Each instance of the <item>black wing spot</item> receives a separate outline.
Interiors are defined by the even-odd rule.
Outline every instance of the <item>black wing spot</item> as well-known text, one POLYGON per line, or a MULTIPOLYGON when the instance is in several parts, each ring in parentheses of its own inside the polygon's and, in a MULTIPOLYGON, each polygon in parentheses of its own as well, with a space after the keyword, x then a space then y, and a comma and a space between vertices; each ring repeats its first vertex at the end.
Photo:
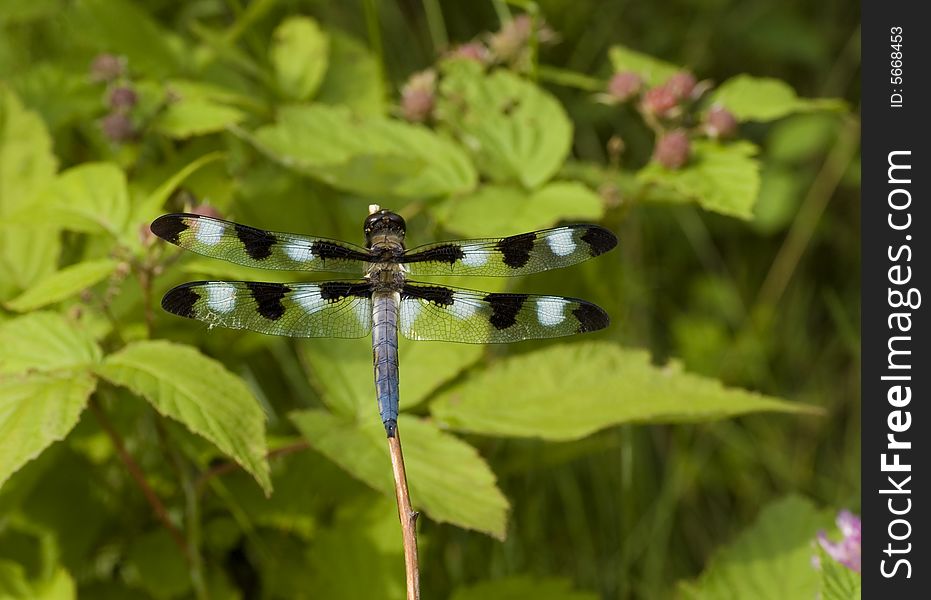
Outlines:
POLYGON ((371 295, 373 286, 369 283, 362 283, 334 281, 324 282, 320 284, 320 295, 323 300, 329 302, 334 302, 350 296, 363 297, 367 297, 371 295))
POLYGON ((618 241, 617 237, 610 231, 602 227, 594 226, 590 226, 580 238, 589 245, 592 257, 598 256, 612 249, 617 245, 618 241))
POLYGON ((194 304, 201 298, 189 285, 183 285, 174 288, 165 294, 161 302, 162 308, 171 313, 188 318, 195 318, 194 304))
POLYGON ((267 258, 272 255, 271 248, 277 241, 276 237, 271 233, 258 229, 238 224, 235 224, 235 231, 238 238, 242 243, 247 254, 253 259, 259 261, 267 258))
POLYGON ((287 285, 258 282, 246 282, 246 286, 250 291, 252 296, 256 303, 258 313, 267 319, 274 321, 279 319, 284 315, 285 308, 282 302, 284 295, 292 290, 287 285))
POLYGON ((162 215, 150 224, 150 229, 153 234, 169 242, 177 245, 179 242, 180 234, 190 228, 179 215, 162 215))
POLYGON ((330 259, 341 259, 366 261, 371 259, 371 256, 365 255, 329 241, 317 240, 311 246, 311 252, 314 257, 324 261, 330 259))
POLYGON ((532 232, 501 239, 495 246, 502 254, 504 263, 509 267, 517 269, 526 265, 529 261, 534 242, 536 238, 536 233, 532 232))
POLYGON ((462 247, 457 244, 442 244, 434 247, 423 250, 409 256, 403 257, 402 262, 426 262, 428 261, 442 263, 446 263, 451 265, 465 257, 462 247))
POLYGON ((454 291, 448 288, 441 286, 434 286, 420 285, 414 286, 410 285, 406 285, 402 288, 401 295, 402 299, 409 299, 413 298, 422 299, 444 307, 452 305, 454 300, 454 291))
POLYGON ((526 294, 506 294, 492 293, 484 297, 484 301, 488 302, 492 309, 492 314, 489 320, 495 328, 499 330, 506 329, 514 325, 518 314, 528 297, 526 294))
POLYGON ((579 323, 578 332, 583 333, 603 329, 609 325, 610 320, 606 312, 596 305, 588 303, 580 303, 578 307, 572 311, 579 323))

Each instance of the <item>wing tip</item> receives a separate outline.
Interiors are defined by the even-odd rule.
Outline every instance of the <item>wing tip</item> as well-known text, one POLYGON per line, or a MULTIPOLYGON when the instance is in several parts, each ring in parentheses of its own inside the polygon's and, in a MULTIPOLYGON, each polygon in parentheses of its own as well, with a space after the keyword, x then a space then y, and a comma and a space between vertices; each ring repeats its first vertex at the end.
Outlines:
POLYGON ((573 313, 579 323, 578 333, 583 333, 597 331, 608 327, 610 323, 610 318, 606 311, 597 305, 587 302, 581 301, 573 313))
POLYGON ((588 225, 586 231, 580 238, 587 243, 591 251, 592 256, 596 257, 609 251, 616 247, 618 243, 618 238, 611 230, 599 225, 588 225))
POLYGON ((180 234, 189 228, 188 224, 184 221, 185 214, 177 213, 172 213, 159 216, 149 226, 151 232, 155 235, 173 244, 179 244, 180 234))
POLYGON ((194 304, 200 299, 200 295, 193 289, 195 283, 187 283, 178 286, 168 291, 163 297, 161 303, 162 308, 166 311, 179 316, 187 318, 197 318, 194 309, 194 304))

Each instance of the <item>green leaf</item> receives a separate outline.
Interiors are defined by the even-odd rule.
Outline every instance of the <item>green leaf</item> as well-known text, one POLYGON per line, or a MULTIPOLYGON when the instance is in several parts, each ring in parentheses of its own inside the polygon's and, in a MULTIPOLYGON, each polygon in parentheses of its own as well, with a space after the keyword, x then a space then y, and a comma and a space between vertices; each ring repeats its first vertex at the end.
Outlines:
POLYGON ((28 599, 32 592, 29 585, 25 570, 21 564, 8 560, 0 559, 0 598, 24 599, 28 599))
POLYGON ((30 311, 66 299, 92 286, 110 276, 115 270, 119 263, 110 259, 103 259, 75 264, 65 268, 45 278, 16 298, 5 303, 8 309, 20 312, 30 311))
POLYGON ((205 166, 213 162, 224 158, 225 154, 221 152, 210 152, 192 161, 180 169, 148 195, 136 208, 134 222, 147 223, 162 212, 164 204, 175 190, 190 176, 205 166))
POLYGON ((61 315, 49 312, 36 312, 9 320, 0 325, 0 374, 21 373, 28 371, 53 371, 79 369, 93 365, 101 360, 101 352, 91 335, 61 315))
POLYGON ((567 580, 553 577, 543 578, 527 576, 513 576, 506 578, 483 582, 464 588, 460 588, 453 593, 450 600, 523 600, 529 598, 536 600, 597 600, 598 595, 591 592, 581 592, 573 591, 571 582, 567 580))
POLYGON ((170 535, 164 528, 147 533, 134 539, 126 555, 124 576, 127 582, 148 592, 153 598, 166 600, 184 595, 191 588, 191 578, 189 574, 189 565, 170 535))
POLYGON ((762 510, 756 522, 733 542, 717 553, 698 581, 681 584, 682 597, 693 599, 735 599, 752 598, 761 600, 795 598, 816 598, 819 588, 819 574, 811 562, 815 551, 813 544, 817 530, 825 525, 828 519, 817 511, 810 501, 799 497, 791 496, 770 504, 762 510))
POLYGON ((67 230, 89 233, 108 233, 116 237, 127 228, 130 207, 126 179, 122 170, 113 163, 84 163, 60 174, 43 192, 38 205, 17 213, 10 220, 19 223, 40 221, 61 226, 67 230))
POLYGON ((692 145, 692 156, 689 163, 682 169, 674 170, 667 169, 652 161, 637 174, 641 182, 654 184, 680 194, 683 199, 693 200, 705 209, 746 220, 752 219, 754 205, 760 189, 760 163, 754 156, 758 149, 752 143, 740 141, 724 145, 706 140, 693 140, 692 145))
POLYGON ((512 234, 516 231, 529 231, 552 226, 560 221, 596 221, 602 219, 604 212, 604 204, 599 196, 581 183, 573 182, 552 182, 532 192, 514 186, 484 185, 471 195, 447 199, 434 210, 438 220, 447 230, 473 237, 481 237, 512 234))
POLYGON ((821 575, 821 582, 820 599, 825 600, 859 600, 861 596, 861 575, 831 558, 820 546, 818 552, 821 575))
MULTIPOLYGON (((302 358, 311 367, 311 377, 329 408, 341 414, 364 421, 377 413, 371 345, 371 340, 326 339, 303 341, 299 346, 302 358)), ((399 344, 400 380, 400 407, 404 411, 421 403, 436 389, 479 360, 483 350, 481 346, 468 344, 414 343, 403 340, 399 344)))
POLYGON ((0 298, 7 298, 53 272, 56 268, 60 249, 59 231, 40 220, 33 219, 14 225, 8 221, 10 216, 20 211, 29 212, 35 205, 39 192, 55 174, 57 162, 52 150, 52 139, 39 115, 25 109, 19 99, 0 83, 0 298))
POLYGON ((378 61, 363 43, 348 35, 330 31, 330 65, 315 97, 316 102, 333 105, 345 105, 359 116, 376 116, 386 113, 385 90, 380 67, 378 61))
POLYGON ((102 50, 125 56, 131 68, 155 77, 164 77, 175 73, 181 69, 184 53, 175 50, 180 43, 180 38, 161 28, 155 20, 138 4, 125 0, 85 0, 77 5, 77 10, 69 11, 67 21, 75 33, 102 50))
POLYGON ((222 364, 201 354, 193 347, 162 341, 143 341, 130 344, 120 351, 107 357, 98 369, 100 375, 113 383, 124 386, 148 400, 159 413, 181 422, 193 432, 207 439, 251 473, 268 494, 271 489, 266 453, 265 428, 265 415, 244 382, 225 368, 222 364))
POLYGON ((728 110, 740 121, 769 121, 781 118, 793 113, 819 110, 842 111, 846 110, 846 105, 842 100, 829 98, 808 99, 798 97, 792 87, 780 80, 769 78, 758 78, 747 75, 739 75, 722 83, 710 97, 710 103, 723 106, 728 110))
POLYGON ((431 414, 452 428, 483 434, 563 440, 578 439, 604 428, 624 423, 663 423, 703 421, 760 411, 811 412, 807 407, 742 390, 727 388, 716 380, 683 372, 679 364, 671 363, 661 367, 651 365, 647 351, 623 349, 611 343, 585 343, 556 345, 537 351, 505 359, 455 384, 445 387, 431 404, 431 414))
POLYGON ((229 126, 245 119, 245 113, 237 108, 203 98, 183 98, 171 103, 156 119, 154 125, 157 130, 166 136, 177 139, 183 139, 223 131, 229 126))
POLYGON ((299 16, 285 19, 275 30, 270 51, 270 60, 273 66, 279 90, 289 99, 301 101, 311 99, 319 87, 327 71, 329 52, 329 39, 314 19, 299 16))
POLYGON ((476 175, 468 158, 456 145, 424 127, 381 117, 355 117, 344 107, 313 105, 281 108, 277 124, 257 130, 253 142, 261 149, 284 165, 341 189, 366 195, 389 195, 420 198, 465 192, 473 188, 476 182, 476 175))
POLYGON ((620 45, 609 48, 609 59, 615 72, 632 71, 638 74, 648 86, 655 86, 664 82, 672 75, 683 69, 680 67, 653 57, 630 49, 620 45))
MULTIPOLYGON (((484 532, 499 538, 504 539, 508 502, 495 484, 495 476, 474 448, 423 420, 401 415, 398 428, 404 442, 404 451, 412 502, 417 510, 421 509, 434 520, 484 532)), ((386 494, 393 494, 392 471, 383 427, 376 415, 354 422, 316 409, 292 413, 291 418, 307 441, 317 450, 351 474, 375 489, 386 494)))
POLYGON ((498 70, 487 75, 475 61, 447 61, 445 73, 441 81, 436 111, 436 118, 452 131, 471 152, 480 172, 497 182, 518 183, 528 188, 536 188, 548 180, 557 172, 569 153, 573 133, 572 124, 560 103, 552 96, 539 87, 506 70, 498 70))
POLYGON ((30 20, 50 16, 58 12, 61 8, 59 0, 4 0, 0 5, 0 24, 7 22, 13 22, 30 20))
POLYGON ((55 375, 36 373, 24 375, 0 375, 0 485, 25 464, 36 457, 54 442, 64 439, 77 423, 90 395, 96 387, 96 379, 86 371, 55 375))

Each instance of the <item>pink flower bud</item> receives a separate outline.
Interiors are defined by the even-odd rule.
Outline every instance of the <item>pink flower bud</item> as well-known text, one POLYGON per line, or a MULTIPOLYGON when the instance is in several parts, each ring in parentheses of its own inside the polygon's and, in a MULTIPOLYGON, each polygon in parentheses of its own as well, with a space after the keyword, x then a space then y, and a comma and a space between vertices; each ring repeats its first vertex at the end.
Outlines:
POLYGON ((659 117, 667 117, 676 108, 678 103, 677 98, 666 85, 660 85, 646 91, 641 102, 641 109, 645 113, 659 117))
POLYGON ((663 134, 656 142, 653 153, 653 160, 665 167, 671 169, 678 169, 685 165, 688 160, 690 152, 690 142, 687 134, 684 130, 678 129, 663 134))
POLYGON ((665 85, 674 96, 679 101, 689 98, 695 88, 697 82, 695 76, 686 71, 680 71, 671 76, 666 82, 665 85))
POLYGON ((450 58, 455 58, 471 60, 484 64, 490 63, 490 54, 488 48, 480 42, 476 41, 472 41, 455 47, 446 55, 450 58))
POLYGON ((125 113, 113 112, 101 119, 100 124, 104 134, 113 142, 123 142, 128 141, 135 137, 136 133, 135 129, 131 120, 125 113))
POLYGON ((218 219, 223 218, 222 213, 214 206, 206 202, 194 206, 190 209, 190 213, 218 219))
POLYGON ((624 102, 639 93, 643 84, 642 78, 636 73, 632 71, 625 71, 614 74, 608 83, 607 88, 608 95, 618 102, 624 102))
POLYGON ((120 86, 112 89, 109 96, 109 104, 112 109, 117 110, 126 110, 130 109, 137 103, 138 99, 137 95, 133 89, 127 86, 120 86))
POLYGON ((712 106, 705 117, 704 129, 708 136, 715 139, 731 137, 736 133, 738 124, 736 119, 732 113, 726 109, 720 106, 712 106))
POLYGON ((401 109, 402 114, 405 119, 412 122, 423 122, 429 118, 433 110, 435 103, 436 74, 433 70, 429 69, 424 71, 413 74, 402 88, 401 109))
POLYGON ((125 68, 125 61, 119 57, 115 55, 107 53, 101 53, 94 58, 90 67, 90 76, 93 81, 98 82, 105 82, 112 81, 123 75, 125 68))

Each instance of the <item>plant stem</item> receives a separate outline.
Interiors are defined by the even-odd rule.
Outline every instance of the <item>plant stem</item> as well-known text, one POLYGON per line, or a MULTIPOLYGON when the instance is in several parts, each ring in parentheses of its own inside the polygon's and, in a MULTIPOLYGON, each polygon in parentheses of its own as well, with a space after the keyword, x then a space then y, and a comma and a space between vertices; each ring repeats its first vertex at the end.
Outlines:
POLYGON ((103 429, 111 440, 121 460, 140 489, 154 512, 157 518, 168 531, 173 540, 182 552, 187 560, 192 560, 183 535, 170 519, 167 510, 146 480, 142 470, 125 448, 122 438, 112 425, 96 399, 92 397, 89 402, 89 406, 103 429))
POLYGON ((384 53, 378 18, 378 12, 377 3, 373 0, 363 0, 364 15, 371 49, 377 57, 380 74, 384 80, 386 72, 386 66, 384 60, 384 53))
POLYGON ((438 0, 422 0, 423 7, 435 54, 438 55, 448 49, 449 45, 448 34, 446 29, 441 7, 440 6, 438 0))
POLYGON ((416 522, 419 514, 413 510, 411 505, 399 432, 395 428, 395 435, 388 438, 389 451, 391 459, 400 522, 402 530, 407 588, 407 600, 420 600, 419 575, 419 568, 416 533, 416 522))

